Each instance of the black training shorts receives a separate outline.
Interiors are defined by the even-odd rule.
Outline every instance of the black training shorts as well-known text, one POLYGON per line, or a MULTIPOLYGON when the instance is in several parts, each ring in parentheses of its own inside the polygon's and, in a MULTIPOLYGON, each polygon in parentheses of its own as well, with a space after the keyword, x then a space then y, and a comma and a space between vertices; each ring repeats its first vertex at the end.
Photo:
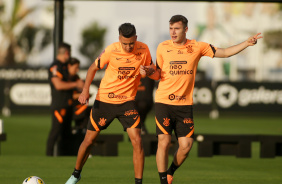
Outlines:
POLYGON ((141 128, 140 117, 138 111, 136 110, 135 101, 130 101, 120 104, 112 104, 103 102, 96 100, 95 100, 94 104, 91 110, 90 117, 87 128, 88 130, 99 131, 100 131, 107 128, 116 117, 121 123, 124 129, 125 132, 127 128, 141 128))
POLYGON ((156 123, 156 131, 157 135, 162 134, 167 134, 172 135, 172 131, 174 130, 176 137, 189 137, 193 138, 194 136, 194 131, 193 110, 193 106, 191 105, 180 106, 163 104, 161 103, 155 103, 156 123))

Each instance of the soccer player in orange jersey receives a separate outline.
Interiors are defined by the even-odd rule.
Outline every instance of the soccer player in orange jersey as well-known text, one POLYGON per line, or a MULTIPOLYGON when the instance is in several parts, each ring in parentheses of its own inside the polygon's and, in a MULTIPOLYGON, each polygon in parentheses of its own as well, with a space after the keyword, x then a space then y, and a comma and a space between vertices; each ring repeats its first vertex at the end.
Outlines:
POLYGON ((78 100, 83 104, 87 103, 89 96, 89 88, 97 70, 101 69, 106 65, 105 75, 101 81, 99 89, 93 106, 90 115, 90 120, 88 123, 86 135, 79 149, 74 172, 66 183, 67 184, 73 184, 78 182, 81 178, 80 173, 90 153, 92 146, 100 131, 106 129, 115 118, 118 118, 122 125, 125 132, 127 132, 133 147, 133 161, 135 176, 135 184, 142 184, 143 171, 144 165, 144 154, 141 137, 141 128, 140 117, 136 108, 134 101, 141 76, 140 71, 140 66, 143 65, 148 66, 153 65, 150 52, 148 46, 141 42, 137 41, 135 26, 129 23, 124 23, 119 28, 119 41, 108 46, 93 63, 88 70, 83 90, 78 100))
POLYGON ((171 17, 169 24, 169 30, 171 39, 160 43, 157 49, 156 71, 152 67, 140 66, 141 73, 147 73, 151 79, 160 80, 158 88, 155 97, 155 104, 156 120, 158 139, 158 147, 156 157, 157 166, 161 182, 161 184, 171 184, 173 179, 173 175, 175 171, 184 161, 187 157, 192 147, 194 132, 193 109, 193 99, 192 99, 196 73, 198 62, 202 56, 225 58, 237 54, 249 46, 252 46, 256 44, 258 39, 262 38, 259 33, 249 38, 245 41, 237 45, 226 48, 218 48, 208 43, 187 39, 186 34, 188 30, 188 20, 183 15, 176 15, 171 17), (174 131, 179 143, 179 147, 169 168, 168 167, 168 151, 171 140, 172 131, 174 131))

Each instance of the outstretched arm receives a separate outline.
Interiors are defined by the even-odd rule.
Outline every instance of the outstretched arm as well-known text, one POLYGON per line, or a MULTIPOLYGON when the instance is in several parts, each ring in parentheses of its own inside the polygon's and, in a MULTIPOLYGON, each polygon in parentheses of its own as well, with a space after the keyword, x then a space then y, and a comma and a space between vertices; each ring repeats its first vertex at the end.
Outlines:
POLYGON ((259 35, 262 33, 257 33, 257 34, 251 37, 250 37, 245 41, 237 45, 229 47, 224 49, 222 48, 218 48, 216 51, 214 56, 216 57, 223 58, 229 57, 237 54, 249 46, 252 46, 256 44, 258 39, 264 38, 263 37, 259 35))
POLYGON ((92 82, 94 78, 95 74, 98 69, 98 68, 95 63, 94 61, 90 67, 89 67, 85 81, 84 88, 83 86, 83 90, 78 99, 78 101, 82 104, 84 104, 88 103, 89 95, 89 89, 92 82))

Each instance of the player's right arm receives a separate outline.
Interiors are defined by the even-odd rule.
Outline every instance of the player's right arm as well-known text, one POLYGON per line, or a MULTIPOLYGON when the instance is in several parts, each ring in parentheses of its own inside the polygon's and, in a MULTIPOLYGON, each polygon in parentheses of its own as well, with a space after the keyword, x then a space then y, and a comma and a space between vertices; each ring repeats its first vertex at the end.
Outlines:
POLYGON ((88 103, 89 95, 89 89, 92 82, 95 76, 97 70, 99 70, 99 69, 96 65, 94 61, 91 66, 89 68, 87 72, 87 74, 84 85, 82 92, 79 97, 78 100, 81 104, 85 104, 88 103))
POLYGON ((56 65, 52 65, 49 70, 49 74, 51 78, 50 80, 55 89, 59 91, 62 90, 70 90, 75 88, 82 89, 84 84, 82 80, 72 81, 67 81, 63 80, 64 77, 62 73, 62 68, 59 66, 55 64, 56 65))
POLYGON ((83 85, 83 81, 82 80, 78 80, 73 82, 70 82, 64 81, 58 77, 53 77, 52 76, 51 81, 53 84, 56 90, 68 90, 76 88, 81 89, 82 89, 83 85))
POLYGON ((79 97, 78 100, 81 104, 85 104, 88 103, 89 95, 89 89, 92 82, 95 76, 97 70, 102 69, 109 61, 111 53, 112 48, 112 44, 105 49, 91 65, 88 70, 87 73, 84 85, 82 92, 79 97))

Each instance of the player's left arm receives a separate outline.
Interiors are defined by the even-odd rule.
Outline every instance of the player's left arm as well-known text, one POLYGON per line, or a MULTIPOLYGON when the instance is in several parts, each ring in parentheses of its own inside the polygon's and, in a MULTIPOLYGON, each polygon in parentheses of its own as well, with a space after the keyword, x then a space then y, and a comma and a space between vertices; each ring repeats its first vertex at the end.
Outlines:
POLYGON ((161 79, 161 71, 162 73, 161 69, 158 64, 159 64, 159 62, 163 63, 162 54, 161 55, 162 47, 160 43, 157 49, 157 55, 156 64, 155 66, 152 62, 150 66, 144 66, 140 67, 140 72, 145 73, 145 75, 149 77, 150 79, 157 80, 161 79), (144 71, 141 71, 142 70, 144 71))
POLYGON ((223 58, 229 57, 237 54, 242 51, 246 48, 250 46, 252 46, 256 44, 258 39, 264 38, 263 37, 259 35, 262 33, 258 33, 255 35, 250 37, 245 41, 239 44, 226 48, 218 48, 215 53, 214 57, 223 58))
POLYGON ((154 80, 159 80, 161 75, 159 74, 161 73, 159 69, 157 69, 155 65, 153 63, 149 66, 145 66, 141 65, 140 68, 140 73, 142 77, 146 77, 146 76, 154 80))
POLYGON ((159 80, 160 78, 160 72, 156 69, 157 67, 153 64, 151 55, 148 46, 147 48, 147 61, 145 65, 140 65, 140 73, 142 77, 143 78, 147 76, 148 77, 154 80, 159 80))
POLYGON ((159 80, 161 77, 161 69, 157 69, 157 68, 154 64, 151 68, 150 66, 151 72, 148 72, 148 77, 154 80, 159 80))

